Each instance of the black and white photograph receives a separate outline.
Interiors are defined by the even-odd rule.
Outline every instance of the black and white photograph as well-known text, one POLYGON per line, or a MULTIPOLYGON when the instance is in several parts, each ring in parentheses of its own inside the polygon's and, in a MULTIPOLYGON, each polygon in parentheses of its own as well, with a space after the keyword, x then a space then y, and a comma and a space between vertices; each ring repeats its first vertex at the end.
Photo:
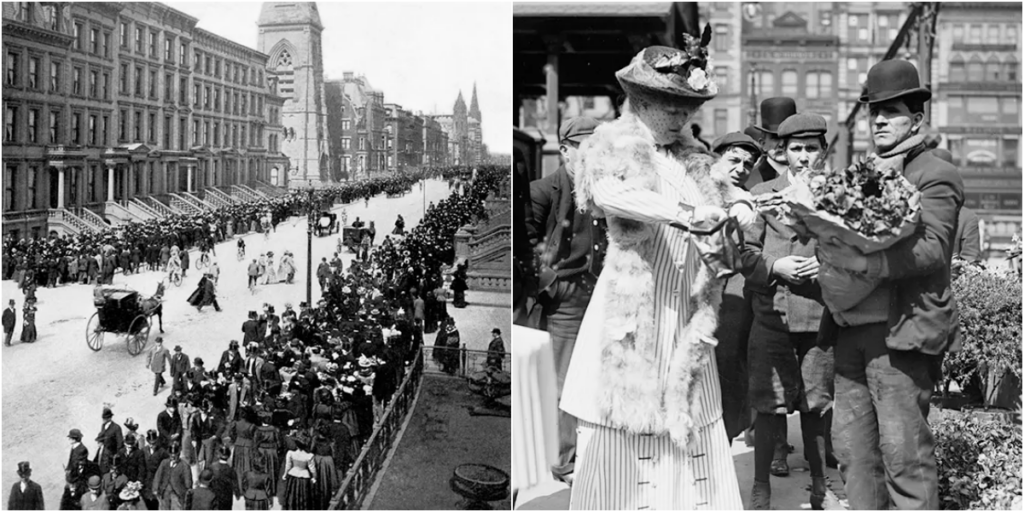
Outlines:
POLYGON ((795 2, 564 3, 513 2, 513 138, 513 508, 525 510, 756 510, 1019 509, 1021 505, 1021 3, 795 2))
POLYGON ((4 2, 2 6, 4 83, 2 304, 2 507, 12 510, 350 510, 511 509, 511 187, 511 3, 167 2, 4 2))

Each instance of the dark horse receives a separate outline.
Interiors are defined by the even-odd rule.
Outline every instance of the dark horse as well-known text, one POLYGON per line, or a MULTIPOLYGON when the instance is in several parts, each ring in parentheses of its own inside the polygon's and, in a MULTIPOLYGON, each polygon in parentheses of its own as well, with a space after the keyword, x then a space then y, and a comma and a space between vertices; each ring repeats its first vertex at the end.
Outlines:
POLYGON ((162 325, 162 300, 165 290, 165 285, 162 280, 158 285, 156 292, 153 296, 140 301, 141 307, 143 312, 148 318, 154 315, 158 316, 160 334, 164 333, 162 325))

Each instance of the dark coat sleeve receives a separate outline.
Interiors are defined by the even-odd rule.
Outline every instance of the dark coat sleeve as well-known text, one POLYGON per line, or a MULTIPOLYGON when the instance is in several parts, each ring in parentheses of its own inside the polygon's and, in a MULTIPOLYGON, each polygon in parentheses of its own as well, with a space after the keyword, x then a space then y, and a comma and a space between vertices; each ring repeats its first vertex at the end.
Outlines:
POLYGON ((951 252, 952 239, 955 235, 959 210, 964 201, 963 182, 956 169, 951 165, 929 154, 925 153, 910 161, 906 174, 922 194, 920 222, 914 234, 881 253, 887 264, 887 275, 883 275, 877 258, 869 258, 868 276, 901 279, 927 275, 949 265, 949 256, 951 252))
POLYGON ((529 187, 530 193, 531 215, 528 216, 527 223, 527 232, 532 245, 542 242, 547 233, 547 229, 546 225, 553 204, 552 197, 553 193, 551 177, 531 182, 529 187))

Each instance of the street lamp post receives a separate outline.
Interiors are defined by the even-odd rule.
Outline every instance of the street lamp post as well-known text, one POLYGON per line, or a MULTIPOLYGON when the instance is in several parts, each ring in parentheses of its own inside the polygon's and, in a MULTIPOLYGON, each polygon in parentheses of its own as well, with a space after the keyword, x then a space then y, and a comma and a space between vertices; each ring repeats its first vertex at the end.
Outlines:
POLYGON ((314 214, 315 210, 314 199, 314 190, 311 186, 308 191, 307 216, 307 269, 306 292, 306 302, 309 307, 312 307, 311 295, 312 285, 312 240, 314 225, 314 214))

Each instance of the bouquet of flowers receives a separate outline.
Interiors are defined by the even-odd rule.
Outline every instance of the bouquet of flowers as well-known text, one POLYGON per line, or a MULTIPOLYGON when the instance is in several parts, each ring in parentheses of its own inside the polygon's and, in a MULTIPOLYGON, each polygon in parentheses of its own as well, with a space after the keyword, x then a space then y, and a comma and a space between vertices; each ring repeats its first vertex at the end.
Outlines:
MULTIPOLYGON (((855 246, 864 254, 870 254, 890 247, 913 233, 917 227, 920 216, 920 192, 903 175, 903 155, 888 159, 873 158, 857 162, 845 170, 833 171, 826 169, 813 170, 801 175, 791 177, 791 185, 779 193, 756 198, 758 209, 763 213, 774 215, 783 223, 793 229, 803 239, 839 240, 848 245, 855 246)), ((822 263, 818 275, 824 300, 832 312, 846 311, 861 303, 879 285, 876 280, 822 263)))

